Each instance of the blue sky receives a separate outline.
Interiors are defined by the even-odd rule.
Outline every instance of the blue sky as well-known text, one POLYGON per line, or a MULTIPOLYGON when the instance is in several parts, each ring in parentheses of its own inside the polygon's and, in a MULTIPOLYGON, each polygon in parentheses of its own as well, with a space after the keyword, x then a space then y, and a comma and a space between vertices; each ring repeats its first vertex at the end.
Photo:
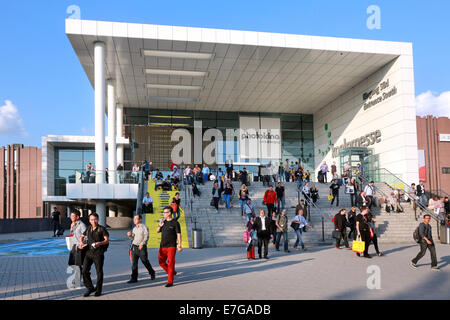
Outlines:
POLYGON ((415 86, 421 110, 418 114, 427 113, 450 116, 450 58, 449 24, 450 0, 416 1, 391 0, 301 1, 154 1, 150 0, 138 1, 83 1, 79 0, 37 1, 1 1, 0 7, 0 146, 13 143, 35 146, 41 146, 41 136, 52 134, 81 135, 92 135, 94 131, 93 90, 65 34, 64 20, 70 16, 65 12, 69 5, 78 5, 81 10, 81 19, 114 21, 273 32, 411 42, 414 46, 415 86), (367 9, 372 4, 381 8, 381 30, 370 30, 366 27, 367 9))

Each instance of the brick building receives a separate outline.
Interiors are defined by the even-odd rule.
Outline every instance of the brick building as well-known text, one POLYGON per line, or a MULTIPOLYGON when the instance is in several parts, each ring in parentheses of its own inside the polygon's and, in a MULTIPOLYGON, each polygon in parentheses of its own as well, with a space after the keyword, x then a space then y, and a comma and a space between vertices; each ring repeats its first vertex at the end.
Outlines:
POLYGON ((42 186, 42 162, 41 149, 34 147, 25 147, 19 143, 0 148, 0 219, 12 219, 39 218, 43 217, 42 186))
POLYGON ((428 190, 441 190, 450 194, 450 118, 444 117, 436 118, 432 116, 417 117, 417 139, 419 155, 419 173, 420 179, 425 181, 425 185, 428 190))

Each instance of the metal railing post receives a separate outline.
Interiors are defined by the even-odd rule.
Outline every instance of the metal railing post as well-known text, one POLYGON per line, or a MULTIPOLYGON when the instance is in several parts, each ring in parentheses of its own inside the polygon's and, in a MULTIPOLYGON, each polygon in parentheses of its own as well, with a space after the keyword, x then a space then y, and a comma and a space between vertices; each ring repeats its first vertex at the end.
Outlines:
POLYGON ((321 219, 322 221, 322 241, 325 242, 324 227, 324 218, 323 215, 321 219))

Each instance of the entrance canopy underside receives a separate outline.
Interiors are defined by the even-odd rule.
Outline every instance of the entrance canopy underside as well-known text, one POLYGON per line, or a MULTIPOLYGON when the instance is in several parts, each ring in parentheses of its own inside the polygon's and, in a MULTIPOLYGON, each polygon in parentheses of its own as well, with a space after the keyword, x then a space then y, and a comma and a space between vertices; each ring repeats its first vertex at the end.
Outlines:
POLYGON ((410 43, 363 40, 228 30, 107 22, 67 19, 66 24, 66 33, 93 87, 94 85, 94 42, 101 41, 105 43, 106 55, 106 77, 115 80, 117 102, 131 108, 147 108, 234 111, 293 113, 313 113, 353 87, 385 65, 402 54, 410 54, 412 47, 410 43))

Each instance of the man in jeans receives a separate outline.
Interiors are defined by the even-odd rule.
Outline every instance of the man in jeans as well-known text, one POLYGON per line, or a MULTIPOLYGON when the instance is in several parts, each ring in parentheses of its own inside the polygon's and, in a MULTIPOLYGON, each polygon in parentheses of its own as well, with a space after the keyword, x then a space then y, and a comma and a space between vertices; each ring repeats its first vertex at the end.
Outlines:
POLYGON ((298 244, 300 243, 303 250, 304 251, 306 251, 306 249, 301 236, 303 228, 307 226, 311 229, 312 229, 312 225, 311 227, 303 216, 303 209, 299 209, 297 212, 296 216, 291 220, 293 224, 298 224, 298 227, 293 229, 296 231, 297 239, 294 245, 294 249, 298 251, 298 244))
POLYGON ((279 251, 280 241, 282 236, 283 236, 284 244, 284 251, 289 254, 288 245, 288 219, 286 215, 286 210, 282 209, 280 216, 279 214, 276 221, 277 234, 276 232, 276 250, 279 251))
POLYGON ((435 246, 432 237, 432 228, 430 222, 431 217, 429 214, 425 214, 423 223, 419 224, 420 249, 419 253, 410 263, 413 268, 417 268, 417 264, 420 259, 426 254, 427 248, 430 252, 431 258, 431 269, 438 271, 436 252, 435 246))
POLYGON ((375 190, 374 181, 372 181, 364 188, 364 192, 367 197, 368 197, 369 201, 368 206, 370 211, 371 208, 374 203, 374 198, 376 197, 375 190))
POLYGON ((428 202, 427 197, 425 193, 425 189, 424 182, 425 181, 421 180, 419 185, 418 185, 416 189, 416 193, 418 197, 421 204, 425 207, 429 206, 428 205, 428 202))
POLYGON ((277 197, 277 212, 280 213, 280 210, 284 210, 285 206, 285 189, 281 182, 278 182, 278 184, 275 190, 277 197), (281 203, 281 207, 280 205, 281 203))
POLYGON ((132 232, 127 233, 128 238, 133 241, 132 244, 132 272, 131 279, 126 283, 136 283, 138 276, 138 263, 139 259, 140 259, 148 271, 153 281, 155 278, 155 272, 152 267, 148 259, 147 248, 147 244, 149 237, 149 232, 147 227, 142 223, 142 219, 140 214, 134 216, 133 221, 135 225, 132 232))
POLYGON ((247 222, 250 221, 250 218, 255 215, 255 207, 251 201, 250 197, 249 199, 248 197, 247 201, 243 207, 244 207, 243 214, 245 213, 245 216, 247 220, 247 222))

